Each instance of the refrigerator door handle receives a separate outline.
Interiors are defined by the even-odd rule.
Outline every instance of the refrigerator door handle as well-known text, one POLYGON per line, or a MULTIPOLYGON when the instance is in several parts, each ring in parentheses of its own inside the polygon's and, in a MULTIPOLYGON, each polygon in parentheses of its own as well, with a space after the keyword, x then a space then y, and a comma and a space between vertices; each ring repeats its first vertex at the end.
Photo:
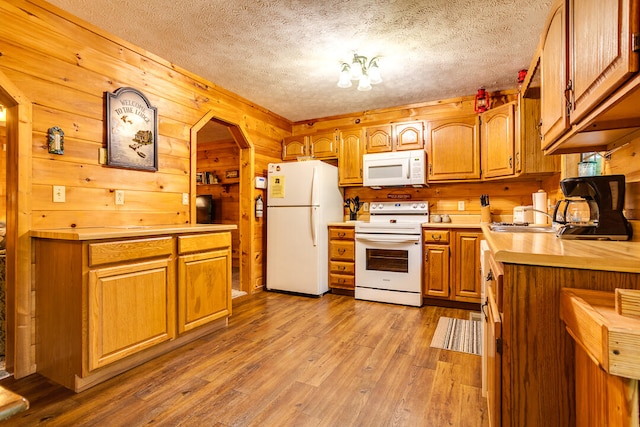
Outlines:
POLYGON ((311 212, 311 229, 313 245, 314 247, 318 245, 318 232, 317 228, 318 224, 317 218, 318 212, 318 208, 314 206, 310 206, 311 212))
POLYGON ((318 179, 318 168, 314 166, 313 170, 311 186, 311 205, 313 206, 317 206, 319 205, 319 201, 317 199, 318 195, 316 189, 316 187, 318 179))

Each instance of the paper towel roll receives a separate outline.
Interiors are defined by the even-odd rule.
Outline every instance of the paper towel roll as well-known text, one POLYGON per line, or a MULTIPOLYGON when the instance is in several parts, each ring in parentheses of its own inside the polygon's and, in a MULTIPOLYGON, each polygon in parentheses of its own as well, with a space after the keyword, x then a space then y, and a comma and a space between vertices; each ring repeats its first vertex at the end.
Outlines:
POLYGON ((548 224, 548 217, 542 213, 537 211, 547 212, 547 193, 542 189, 537 192, 532 194, 533 201, 534 217, 534 224, 548 224))

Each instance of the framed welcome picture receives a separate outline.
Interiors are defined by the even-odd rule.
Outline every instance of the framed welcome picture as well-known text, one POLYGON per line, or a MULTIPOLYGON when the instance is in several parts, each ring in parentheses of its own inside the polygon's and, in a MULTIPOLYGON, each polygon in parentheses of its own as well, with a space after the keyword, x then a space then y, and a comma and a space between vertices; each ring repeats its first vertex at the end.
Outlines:
POLYGON ((145 95, 133 88, 125 87, 117 90, 113 93, 106 92, 105 96, 106 108, 107 138, 107 165, 116 167, 152 171, 158 171, 157 146, 157 109, 151 105, 145 95))

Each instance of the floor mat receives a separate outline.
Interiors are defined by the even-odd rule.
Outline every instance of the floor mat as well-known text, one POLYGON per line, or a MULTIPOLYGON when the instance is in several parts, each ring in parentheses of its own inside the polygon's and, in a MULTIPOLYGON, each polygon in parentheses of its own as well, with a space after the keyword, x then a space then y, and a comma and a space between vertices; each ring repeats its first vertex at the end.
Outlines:
POLYGON ((481 322, 478 320, 469 320, 441 317, 439 321, 430 346, 432 347, 478 355, 481 355, 482 349, 482 333, 481 322))

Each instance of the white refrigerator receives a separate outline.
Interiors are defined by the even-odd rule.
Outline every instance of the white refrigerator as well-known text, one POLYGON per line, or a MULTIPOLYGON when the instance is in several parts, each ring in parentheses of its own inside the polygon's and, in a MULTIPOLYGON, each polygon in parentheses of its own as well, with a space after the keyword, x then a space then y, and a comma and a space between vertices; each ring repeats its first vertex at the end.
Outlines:
POLYGON ((268 290, 276 290, 308 295, 319 296, 328 291, 328 222, 343 222, 343 196, 338 184, 338 173, 336 167, 318 160, 300 162, 274 163, 268 165, 267 202, 267 273, 266 286, 268 290))

